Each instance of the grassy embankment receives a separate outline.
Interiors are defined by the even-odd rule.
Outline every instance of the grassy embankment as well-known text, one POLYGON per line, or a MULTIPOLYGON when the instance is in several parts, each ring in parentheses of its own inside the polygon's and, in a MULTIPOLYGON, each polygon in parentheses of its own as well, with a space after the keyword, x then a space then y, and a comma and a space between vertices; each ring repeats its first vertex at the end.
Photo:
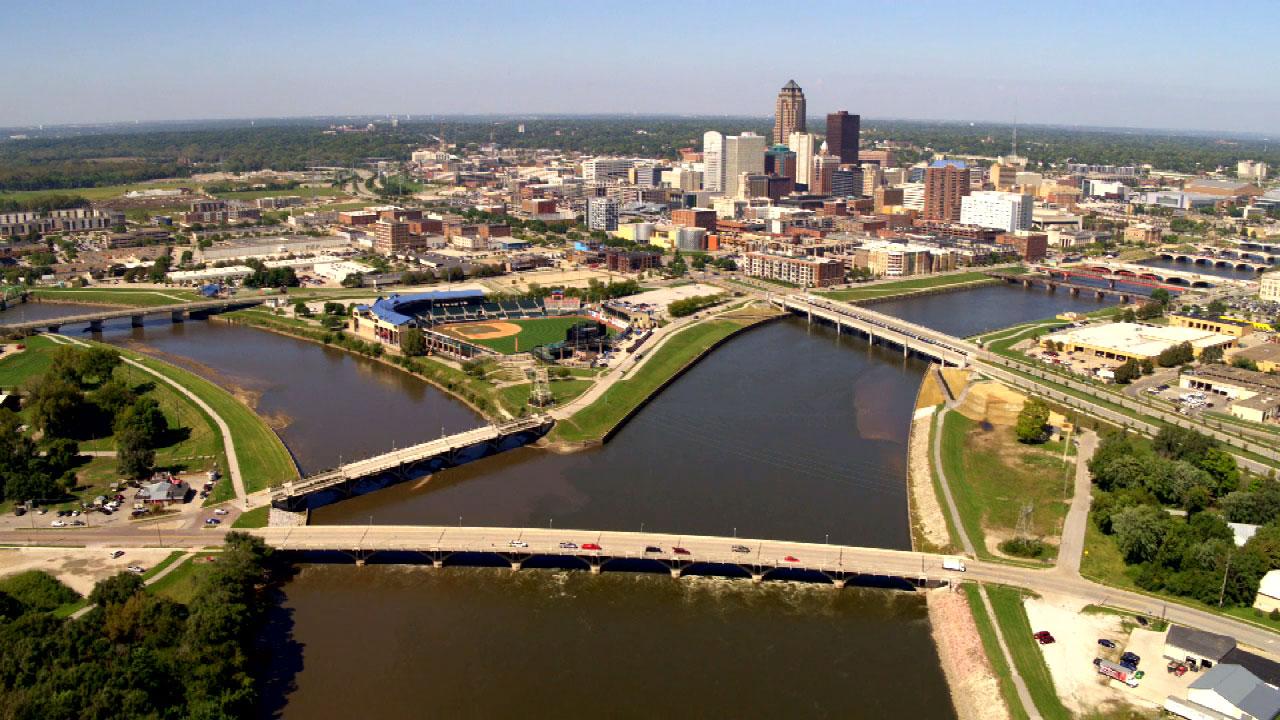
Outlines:
MULTIPOLYGON (((1002 282, 979 271, 947 275, 928 276, 893 282, 872 284, 866 286, 820 293, 821 295, 840 301, 854 302, 900 295, 908 295, 955 286, 978 286, 1002 282)), ((1007 268, 1001 272, 1015 273, 1023 272, 1023 268, 1007 268)))
POLYGON ((1017 529, 1024 504, 1032 505, 1028 536, 1056 540, 1069 505, 1073 485, 1068 474, 1073 465, 1061 462, 1061 445, 1031 446, 1018 443, 1010 426, 978 423, 953 410, 945 415, 941 429, 941 447, 942 463, 966 533, 982 559, 1000 559, 990 551, 988 534, 1001 539, 1012 537, 1017 529))
POLYGON ((1024 591, 1006 586, 986 586, 988 596, 1017 671, 1022 678, 1037 709, 1045 720, 1070 720, 1071 716, 1058 697, 1051 674, 1037 643, 1032 636, 1033 632, 1023 604, 1024 591))
POLYGON ((972 583, 964 583, 961 587, 965 593, 986 654, 992 666, 993 672, 997 679, 1002 696, 1013 720, 1029 720, 1029 715, 1023 707, 1012 679, 1012 673, 1003 653, 995 632, 993 621, 986 611, 981 599, 979 586, 972 583))
POLYGON ((270 505, 263 505, 243 513, 233 522, 232 527, 236 529, 253 528, 259 528, 266 527, 269 521, 269 517, 270 505))
POLYGON ((165 576, 146 587, 148 591, 165 597, 176 602, 187 604, 191 602, 199 586, 199 581, 211 564, 220 556, 220 552, 212 551, 197 553, 165 576))
POLYGON ((128 306, 133 307, 149 307, 169 305, 197 301, 203 299, 196 292, 178 288, 159 288, 155 289, 137 288, 107 288, 92 287, 83 289, 71 288, 40 288, 32 291, 33 297, 40 300, 128 306))
MULTIPOLYGON (((131 366, 121 365, 114 374, 136 390, 152 398, 157 402, 168 424, 168 431, 160 447, 156 447, 156 467, 178 471, 200 471, 215 466, 226 467, 220 436, 212 422, 194 403, 167 384, 155 382, 155 378, 131 366)), ((43 375, 49 366, 53 354, 62 346, 43 336, 35 336, 25 340, 26 350, 8 356, 0 361, 0 387, 19 387, 43 375)), ((91 498, 99 494, 106 494, 111 483, 118 480, 115 457, 85 457, 76 471, 80 487, 79 496, 91 498)), ((115 445, 109 427, 101 427, 95 437, 76 438, 81 451, 114 451, 115 445)), ((30 410, 24 408, 19 415, 30 422, 30 410)))
POLYGON ((725 318, 695 324, 673 335, 630 377, 614 384, 592 404, 559 423, 549 436, 549 440, 570 443, 578 443, 602 440, 673 377, 692 364, 713 347, 733 334, 755 323, 751 319, 725 318))

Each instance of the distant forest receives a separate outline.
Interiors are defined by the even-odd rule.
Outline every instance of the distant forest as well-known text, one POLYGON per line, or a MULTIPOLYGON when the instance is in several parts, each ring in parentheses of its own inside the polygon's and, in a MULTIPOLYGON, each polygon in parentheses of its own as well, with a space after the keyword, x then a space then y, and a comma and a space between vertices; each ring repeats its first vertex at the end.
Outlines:
MULTIPOLYGON (((395 128, 384 122, 371 133, 323 134, 329 121, 265 122, 246 127, 242 121, 173 126, 153 125, 143 129, 109 128, 97 133, 65 133, 19 140, 0 140, 0 191, 65 189, 129 183, 206 171, 294 170, 314 165, 354 166, 370 158, 407 160, 411 151, 441 139, 465 146, 493 141, 505 147, 546 148, 593 153, 675 158, 680 147, 700 147, 702 132, 713 129, 732 134, 748 130, 768 136, 771 124, 768 118, 586 117, 574 118, 448 120, 440 122, 402 122, 395 128)), ((1134 130, 1075 129, 1045 126, 1019 127, 1019 152, 1041 168, 1068 161, 1110 164, 1150 163, 1158 169, 1191 172, 1234 166, 1241 159, 1263 160, 1280 167, 1280 147, 1263 139, 1134 130)), ((997 155, 1011 150, 1011 126, 863 119, 864 144, 890 139, 924 149, 962 154, 997 155)), ((926 152, 901 152, 905 161, 927 156, 926 152)), ((821 120, 813 118, 810 126, 821 135, 821 120)))

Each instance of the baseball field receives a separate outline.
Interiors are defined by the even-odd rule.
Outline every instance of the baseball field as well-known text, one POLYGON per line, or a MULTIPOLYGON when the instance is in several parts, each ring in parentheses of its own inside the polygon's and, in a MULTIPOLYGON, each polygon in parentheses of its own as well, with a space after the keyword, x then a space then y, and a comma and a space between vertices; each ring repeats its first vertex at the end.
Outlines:
POLYGON ((462 323, 437 326, 436 330, 467 341, 490 348, 502 354, 511 354, 530 351, 536 346, 564 341, 567 330, 575 324, 588 319, 580 316, 555 317, 462 323))

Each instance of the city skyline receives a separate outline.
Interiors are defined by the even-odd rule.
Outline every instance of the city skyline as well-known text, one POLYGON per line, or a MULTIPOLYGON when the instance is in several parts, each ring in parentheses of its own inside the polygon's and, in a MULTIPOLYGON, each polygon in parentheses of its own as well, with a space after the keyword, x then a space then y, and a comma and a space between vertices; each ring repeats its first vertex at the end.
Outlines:
MULTIPOLYGON (((791 77, 804 88, 811 118, 845 108, 869 117, 1275 134, 1280 101, 1275 79, 1234 22, 1205 22, 1201 7, 1175 1, 1150 18, 1133 8, 1029 9, 1003 4, 974 9, 931 3, 905 8, 875 3, 853 9, 836 3, 812 3, 778 23, 757 3, 709 3, 690 15, 684 6, 661 4, 619 29, 616 6, 579 5, 571 12, 551 13, 539 2, 513 8, 481 1, 462 7, 383 1, 354 16, 338 3, 254 5, 235 1, 214 16, 198 9, 143 2, 127 6, 54 2, 14 9, 10 95, 25 100, 0 107, 0 126, 240 118, 402 114, 613 114, 765 116, 779 87, 791 77), (752 34, 798 52, 740 60, 702 61, 693 73, 684 53, 656 51, 729 42, 752 34), (845 21, 859 24, 856 60, 810 39, 815 28, 845 21), (642 61, 621 40, 649 34, 655 51, 642 61), (39 28, 60 27, 58 53, 50 53, 39 28), (981 52, 985 41, 998 42, 1001 52, 981 52), (1185 28, 1197 28, 1195 43, 1185 43, 1185 28), (681 22, 715 16, 717 23, 681 22), (368 48, 345 41, 370 40, 368 48)), ((1280 18, 1280 8, 1247 2, 1232 8, 1258 28, 1280 18)))

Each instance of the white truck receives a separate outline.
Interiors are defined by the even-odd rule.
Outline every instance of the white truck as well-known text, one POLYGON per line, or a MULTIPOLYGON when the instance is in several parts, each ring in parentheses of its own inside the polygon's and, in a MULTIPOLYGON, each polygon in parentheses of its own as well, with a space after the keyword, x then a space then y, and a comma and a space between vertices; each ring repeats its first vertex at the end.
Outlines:
POLYGON ((962 559, 954 557, 947 557, 943 559, 942 564, 943 569, 958 572, 965 572, 966 568, 962 559))

